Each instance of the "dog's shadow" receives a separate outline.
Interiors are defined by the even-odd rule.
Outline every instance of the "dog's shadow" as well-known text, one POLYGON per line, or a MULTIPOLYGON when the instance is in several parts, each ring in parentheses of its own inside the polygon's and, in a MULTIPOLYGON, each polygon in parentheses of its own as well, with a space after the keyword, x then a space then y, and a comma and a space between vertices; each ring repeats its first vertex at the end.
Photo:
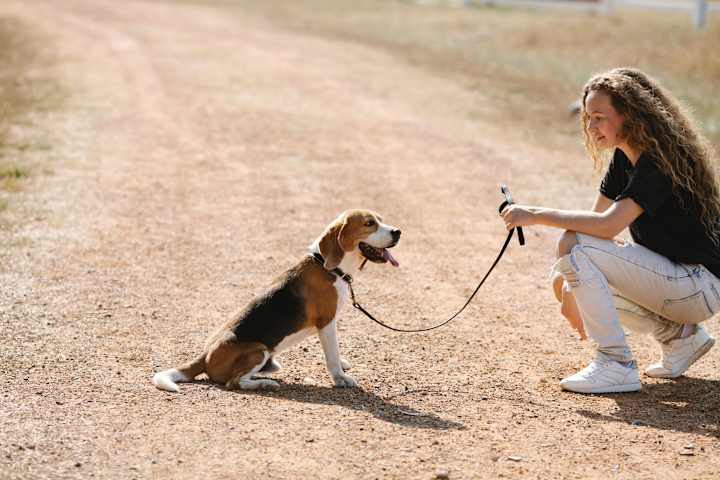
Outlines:
POLYGON ((288 400, 296 402, 343 407, 372 414, 377 419, 405 427, 424 429, 449 430, 462 430, 466 428, 462 423, 444 419, 430 412, 424 412, 408 406, 392 403, 372 393, 359 388, 339 388, 302 384, 291 384, 277 379, 273 379, 281 385, 276 388, 251 391, 243 390, 227 390, 222 386, 211 384, 211 387, 222 389, 239 395, 254 395, 288 400))
POLYGON ((676 380, 653 384, 644 385, 642 392, 635 394, 610 394, 602 395, 614 399, 618 408, 612 416, 586 410, 577 410, 579 414, 595 420, 622 422, 635 426, 645 426, 663 430, 684 432, 708 436, 720 439, 720 381, 695 378, 680 377, 676 380))

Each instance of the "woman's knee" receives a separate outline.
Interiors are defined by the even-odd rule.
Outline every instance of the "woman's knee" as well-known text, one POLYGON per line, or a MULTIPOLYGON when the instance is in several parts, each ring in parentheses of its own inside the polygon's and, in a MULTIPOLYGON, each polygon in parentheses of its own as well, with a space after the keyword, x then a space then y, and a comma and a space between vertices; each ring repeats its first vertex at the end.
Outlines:
POLYGON ((564 256, 569 254, 574 246, 578 244, 576 232, 572 231, 564 231, 560 237, 557 242, 556 251, 556 255, 558 259, 564 256))

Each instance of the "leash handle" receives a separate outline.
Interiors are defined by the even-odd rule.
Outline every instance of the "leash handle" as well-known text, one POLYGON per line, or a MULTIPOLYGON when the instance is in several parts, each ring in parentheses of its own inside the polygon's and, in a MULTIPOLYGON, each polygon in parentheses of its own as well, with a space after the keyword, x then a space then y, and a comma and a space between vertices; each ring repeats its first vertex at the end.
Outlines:
MULTIPOLYGON (((499 214, 503 211, 506 206, 514 204, 512 196, 509 189, 506 184, 501 184, 500 188, 502 193, 505 197, 505 201, 500 205, 499 210, 499 214)), ((525 245, 525 240, 523 232, 522 227, 517 227, 518 235, 518 239, 521 246, 525 245)))

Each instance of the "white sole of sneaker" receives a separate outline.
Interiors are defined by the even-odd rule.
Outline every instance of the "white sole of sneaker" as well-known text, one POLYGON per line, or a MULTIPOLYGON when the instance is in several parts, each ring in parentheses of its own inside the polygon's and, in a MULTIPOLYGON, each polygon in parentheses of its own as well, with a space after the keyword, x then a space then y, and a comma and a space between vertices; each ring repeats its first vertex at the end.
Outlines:
POLYGON ((652 375, 645 372, 646 375, 652 378, 677 378, 681 376, 698 360, 703 356, 714 346, 715 342, 715 338, 711 338, 700 347, 690 359, 687 365, 680 373, 674 375, 668 374, 669 375, 658 374, 652 375))
POLYGON ((640 391, 642 387, 641 383, 636 383, 630 384, 616 386, 606 387, 599 387, 591 389, 581 389, 583 388, 574 389, 569 386, 561 385, 561 387, 565 390, 576 393, 590 394, 613 393, 623 393, 640 391))

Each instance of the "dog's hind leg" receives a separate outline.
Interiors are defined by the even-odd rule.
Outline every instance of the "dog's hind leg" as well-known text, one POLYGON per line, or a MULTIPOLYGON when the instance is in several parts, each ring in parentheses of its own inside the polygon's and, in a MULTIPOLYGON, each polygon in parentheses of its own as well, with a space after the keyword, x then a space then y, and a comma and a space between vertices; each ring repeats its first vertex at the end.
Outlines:
POLYGON ((273 373, 279 371, 282 367, 280 363, 271 355, 264 364, 259 373, 273 373))
POLYGON ((247 353, 239 357, 233 367, 233 376, 225 384, 226 388, 231 389, 254 390, 261 388, 271 388, 280 386, 277 382, 269 379, 254 379, 253 376, 259 372, 268 360, 270 356, 269 352, 264 349, 259 349, 247 353))

